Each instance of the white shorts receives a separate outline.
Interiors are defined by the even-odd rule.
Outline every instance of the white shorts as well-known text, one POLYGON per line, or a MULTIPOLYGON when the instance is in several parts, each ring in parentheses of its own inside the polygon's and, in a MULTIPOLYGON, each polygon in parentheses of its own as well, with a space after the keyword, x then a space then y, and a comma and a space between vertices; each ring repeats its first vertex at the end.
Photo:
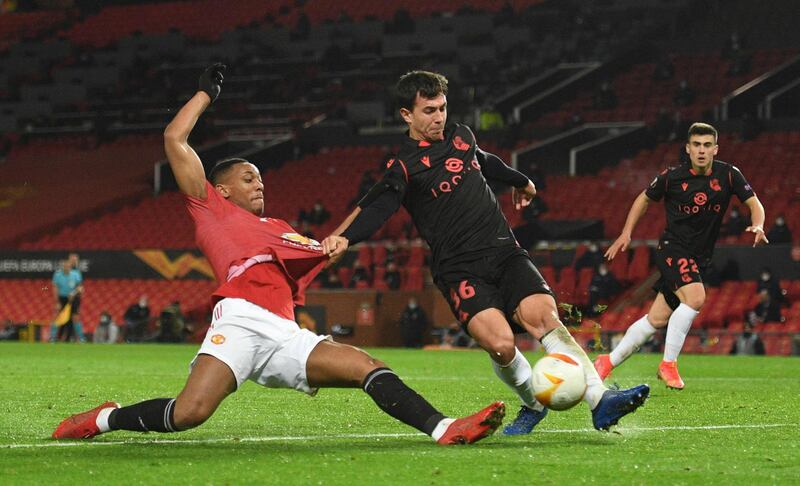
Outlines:
POLYGON ((318 390, 308 386, 306 367, 308 356, 319 342, 331 337, 317 335, 305 329, 301 329, 296 322, 278 316, 259 306, 239 298, 225 298, 216 304, 211 325, 202 344, 190 366, 194 365, 198 355, 205 354, 215 357, 229 366, 235 377, 238 388, 247 379, 269 388, 292 388, 314 396, 318 390))

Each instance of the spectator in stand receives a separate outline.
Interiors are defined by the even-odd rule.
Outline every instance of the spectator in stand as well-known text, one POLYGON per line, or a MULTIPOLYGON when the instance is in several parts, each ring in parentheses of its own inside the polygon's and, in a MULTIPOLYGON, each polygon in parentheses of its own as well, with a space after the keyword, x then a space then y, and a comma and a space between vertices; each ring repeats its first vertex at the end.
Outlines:
POLYGON ((423 309, 419 306, 416 297, 411 296, 408 300, 407 305, 403 311, 400 318, 400 328, 404 346, 410 348, 421 348, 423 345, 425 331, 429 324, 427 316, 423 309))
POLYGON ((733 236, 737 237, 742 234, 747 227, 751 225, 748 217, 741 214, 737 206, 733 206, 726 222, 722 225, 721 236, 733 236))
POLYGON ((317 200, 314 204, 312 208, 306 215, 306 221, 312 225, 318 226, 323 224, 330 219, 330 213, 324 206, 321 200, 317 200))
POLYGON ((348 208, 353 208, 369 191, 376 182, 375 176, 373 175, 372 171, 367 171, 362 174, 362 178, 359 184, 358 194, 356 196, 348 205, 348 208))
POLYGON ((597 243, 591 241, 586 251, 575 261, 575 269, 577 273, 583 268, 591 268, 596 269, 600 264, 604 262, 604 257, 597 243))
POLYGON ((370 275, 369 271, 364 264, 360 260, 356 260, 354 264, 354 270, 352 274, 350 284, 350 288, 355 288, 359 282, 365 282, 369 283, 370 279, 370 275))
POLYGON ((757 287, 757 292, 760 293, 765 290, 767 291, 771 299, 780 305, 786 301, 786 290, 781 289, 779 281, 773 277, 770 268, 764 267, 761 272, 757 287))
POLYGON ((774 224, 768 232, 767 236, 772 244, 788 244, 792 243, 792 235, 790 230, 786 224, 785 219, 783 215, 778 215, 775 220, 774 224))
POLYGON ((609 82, 605 81, 601 85, 598 91, 595 93, 593 103, 594 109, 601 110, 608 110, 616 108, 618 105, 618 98, 613 88, 609 82))
POLYGON ((781 314, 780 303, 775 299, 773 299, 767 289, 763 289, 759 291, 759 301, 753 310, 756 319, 758 323, 764 323, 775 322, 780 323, 784 321, 784 319, 781 314))
POLYGON ((674 104, 681 107, 685 107, 691 105, 694 101, 695 97, 695 93, 689 86, 687 80, 683 79, 680 82, 677 90, 673 98, 674 104))
POLYGON ((310 239, 316 239, 315 235, 308 221, 302 221, 300 224, 299 232, 301 235, 306 237, 310 239))
POLYGON ((124 339, 128 342, 139 342, 143 340, 150 318, 150 309, 148 305, 148 299, 146 295, 141 295, 138 301, 129 306, 124 315, 124 326, 125 334, 124 339))
POLYGON ((485 131, 494 130, 499 130, 504 128, 504 122, 503 115, 498 111, 493 103, 487 103, 480 112, 479 123, 479 130, 485 131))
POLYGON ((655 66, 653 74, 653 79, 657 81, 661 81, 670 79, 674 76, 675 72, 674 65, 670 56, 668 55, 662 55, 659 59, 655 66))
POLYGON ((726 75, 730 77, 740 76, 748 73, 751 68, 751 56, 745 52, 737 52, 731 60, 726 75))
POLYGON ((104 310, 101 314, 98 325, 95 330, 93 337, 93 343, 105 343, 112 344, 117 342, 119 333, 119 329, 108 311, 104 310))
POLYGON ((724 59, 732 59, 742 51, 744 46, 743 39, 737 32, 733 32, 726 41, 722 49, 721 56, 724 59))
POLYGON ((340 289, 344 287, 336 272, 328 270, 325 275, 324 280, 322 280, 322 287, 326 289, 340 289))
POLYGON ((164 343, 178 343, 184 341, 186 333, 186 327, 184 317, 181 311, 179 301, 175 300, 163 309, 159 317, 159 332, 155 339, 156 341, 164 343))
POLYGON ((599 311, 598 306, 601 301, 610 299, 621 292, 621 285, 609 269, 605 263, 601 263, 598 267, 590 282, 589 291, 589 315, 599 315, 599 311))
POLYGON ((398 290, 401 285, 401 275, 399 271, 396 263, 392 261, 388 263, 386 267, 386 271, 384 275, 384 281, 390 290, 398 290))
POLYGON ((764 345, 757 333, 753 332, 753 326, 748 323, 742 333, 734 342, 729 353, 732 355, 736 354, 741 355, 764 355, 765 353, 764 345))

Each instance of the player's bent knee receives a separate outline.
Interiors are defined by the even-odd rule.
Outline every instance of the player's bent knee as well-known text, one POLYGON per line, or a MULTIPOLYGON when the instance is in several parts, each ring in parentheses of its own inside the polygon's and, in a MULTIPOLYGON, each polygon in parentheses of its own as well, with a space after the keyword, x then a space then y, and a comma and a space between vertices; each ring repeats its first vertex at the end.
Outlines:
POLYGON ((214 413, 216 406, 206 403, 201 400, 185 399, 181 401, 180 397, 176 403, 174 414, 174 422, 176 427, 180 430, 184 430, 194 428, 203 424, 214 413))
POLYGON ((501 365, 510 362, 514 357, 516 353, 515 344, 512 333, 510 340, 508 337, 496 337, 486 340, 480 344, 493 357, 500 357, 501 365))
POLYGON ((515 314, 519 324, 529 331, 532 329, 540 333, 548 331, 560 325, 555 300, 549 294, 536 294, 527 297, 520 303, 515 314))

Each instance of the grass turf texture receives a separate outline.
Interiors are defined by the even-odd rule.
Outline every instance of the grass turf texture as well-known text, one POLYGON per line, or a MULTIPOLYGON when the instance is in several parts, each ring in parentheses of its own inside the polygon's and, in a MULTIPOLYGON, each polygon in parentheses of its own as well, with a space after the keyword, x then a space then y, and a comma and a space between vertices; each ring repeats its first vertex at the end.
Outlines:
MULTIPOLYGON (((175 396, 184 382, 195 347, 176 345, 123 345, 117 346, 2 343, 0 347, 0 482, 4 484, 147 483, 186 484, 340 484, 351 483, 381 484, 530 483, 669 484, 727 483, 736 484, 794 483, 800 478, 800 359, 771 357, 681 356, 681 370, 688 387, 681 392, 668 390, 654 378, 660 355, 635 355, 610 377, 624 387, 648 381, 653 389, 646 406, 627 418, 611 434, 593 431, 588 408, 583 404, 565 412, 552 412, 530 437, 494 436, 470 447, 443 447, 382 413, 367 395, 358 390, 323 389, 315 399, 290 390, 268 390, 249 382, 223 403, 215 415, 200 428, 176 434, 113 432, 88 441, 55 442, 48 438, 61 419, 110 399, 126 405, 149 398, 175 396)), ((375 349, 372 354, 386 362, 444 413, 464 416, 499 398, 508 404, 507 424, 516 415, 518 400, 494 375, 484 352, 375 349)), ((542 354, 528 353, 531 362, 542 354)))

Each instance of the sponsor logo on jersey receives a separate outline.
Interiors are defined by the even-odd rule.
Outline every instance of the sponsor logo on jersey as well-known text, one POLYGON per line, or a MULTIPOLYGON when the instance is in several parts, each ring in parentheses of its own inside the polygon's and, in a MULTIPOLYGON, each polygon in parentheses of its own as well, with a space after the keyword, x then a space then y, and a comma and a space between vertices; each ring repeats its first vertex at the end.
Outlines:
POLYGON ((686 191, 688 187, 688 183, 684 182, 681 185, 681 186, 684 192, 685 191, 686 191))
POLYGON ((420 160, 421 163, 428 167, 430 167, 430 157, 428 156, 423 156, 420 160))
POLYGON ((717 191, 721 191, 721 187, 717 178, 711 179, 711 180, 709 184, 712 190, 717 191))
POLYGON ((456 136, 453 141, 453 144, 456 149, 461 151, 465 151, 469 149, 471 145, 467 143, 463 141, 463 140, 460 136, 456 136))
POLYGON ((699 206, 703 206, 707 201, 707 199, 708 199, 706 194, 702 192, 699 192, 694 195, 694 200, 695 204, 699 206))
POLYGON ((462 160, 457 158, 448 158, 445 162, 445 167, 449 172, 458 173, 462 171, 464 165, 462 160))
POLYGON ((319 249, 321 245, 318 241, 296 233, 283 233, 281 236, 282 239, 291 243, 315 249, 319 249))
POLYGON ((214 334, 210 339, 211 343, 215 344, 216 345, 220 345, 224 343, 226 339, 223 335, 219 334, 214 334))

